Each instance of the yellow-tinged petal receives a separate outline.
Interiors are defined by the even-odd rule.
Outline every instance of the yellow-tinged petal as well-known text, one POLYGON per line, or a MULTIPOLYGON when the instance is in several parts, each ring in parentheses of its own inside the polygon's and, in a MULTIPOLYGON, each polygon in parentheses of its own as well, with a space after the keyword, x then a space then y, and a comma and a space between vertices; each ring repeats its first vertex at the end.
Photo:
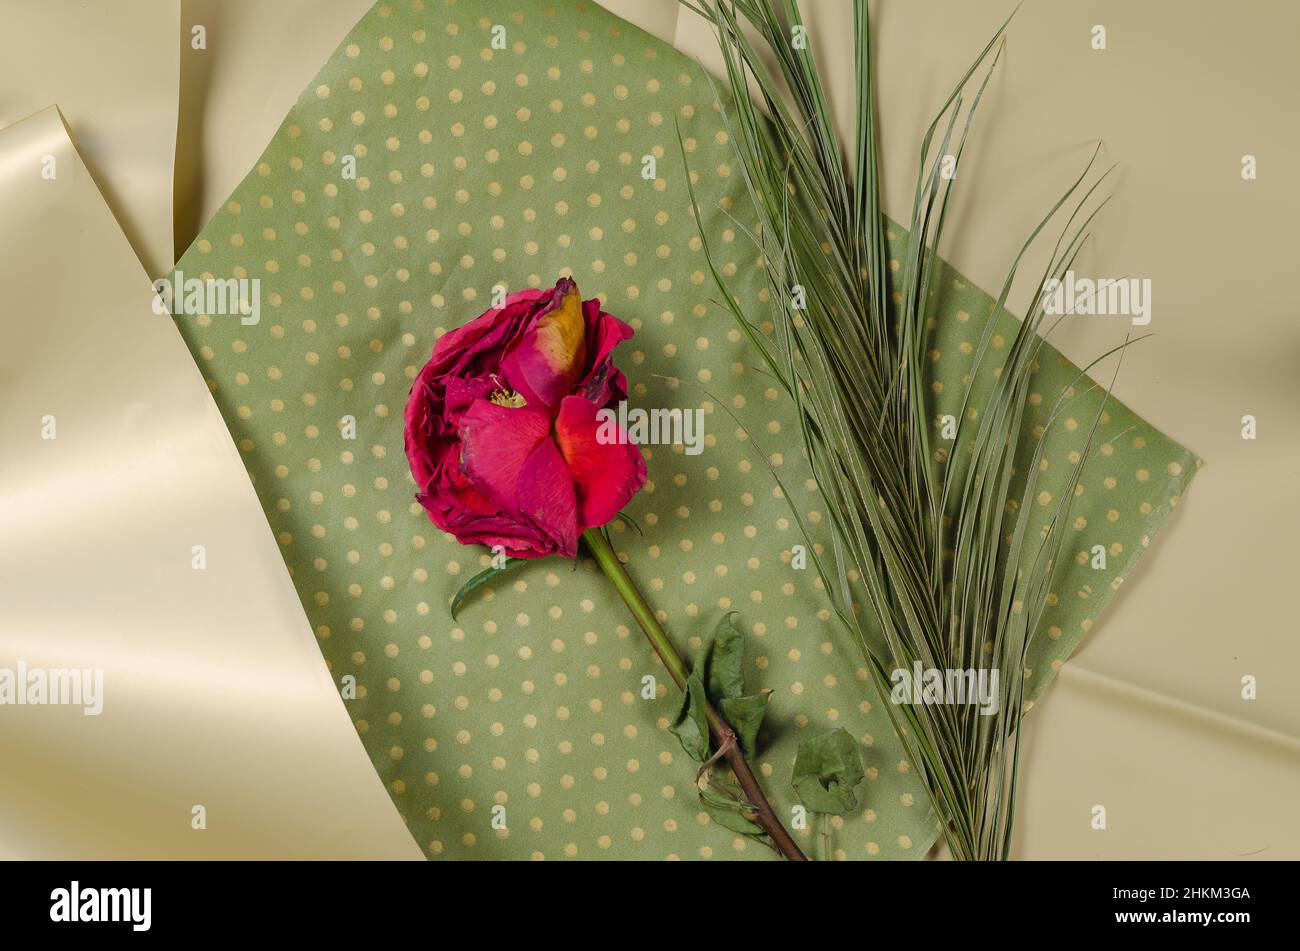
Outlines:
POLYGON ((576 285, 571 285, 559 306, 539 319, 536 328, 536 348, 552 372, 559 375, 571 378, 581 366, 585 358, 585 326, 580 296, 576 285))

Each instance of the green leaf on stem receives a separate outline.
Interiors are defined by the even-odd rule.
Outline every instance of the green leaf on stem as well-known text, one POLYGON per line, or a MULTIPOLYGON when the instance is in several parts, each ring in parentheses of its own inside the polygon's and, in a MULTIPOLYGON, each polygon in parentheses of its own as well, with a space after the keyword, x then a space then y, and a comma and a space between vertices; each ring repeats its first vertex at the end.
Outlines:
POLYGON ((719 711, 727 722, 735 731, 744 755, 748 758, 756 753, 758 735, 772 690, 765 689, 756 694, 742 697, 725 697, 718 702, 719 711))
POLYGON ((750 758, 756 752, 758 735, 771 691, 764 690, 752 695, 745 695, 744 658, 744 636, 734 623, 735 612, 729 612, 718 623, 711 641, 697 653, 694 668, 700 675, 706 687, 708 699, 716 706, 724 718, 735 731, 745 756, 750 758))
POLYGON ((698 762, 703 763, 710 759, 710 736, 706 710, 706 693, 698 668, 688 678, 684 691, 680 708, 670 729, 678 738, 685 752, 698 762))
POLYGON ((802 803, 811 812, 843 815, 857 808, 859 800, 855 790, 865 777, 857 740, 843 727, 803 741, 798 750, 793 770, 792 783, 802 803))
POLYGON ((451 602, 450 613, 453 620, 457 619, 458 612, 470 594, 502 574, 508 571, 526 559, 512 558, 507 557, 500 563, 487 568, 475 575, 457 591, 451 602))
POLYGON ((710 787, 699 790, 699 797, 701 805, 715 823, 731 831, 748 836, 761 837, 765 834, 754 818, 754 809, 744 799, 739 787, 733 783, 711 780, 710 787))
POLYGON ((726 698, 738 698, 744 695, 744 638, 733 622, 734 612, 729 612, 718 622, 712 641, 698 655, 695 667, 702 670, 710 699, 716 703, 726 698))

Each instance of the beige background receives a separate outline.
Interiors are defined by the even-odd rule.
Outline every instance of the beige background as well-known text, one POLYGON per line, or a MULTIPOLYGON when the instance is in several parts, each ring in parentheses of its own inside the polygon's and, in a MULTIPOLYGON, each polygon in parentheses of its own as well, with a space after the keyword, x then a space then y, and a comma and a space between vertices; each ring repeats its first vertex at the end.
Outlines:
MULTIPOLYGON (((1290 47, 1300 32, 1300 7, 1282 0, 1235 5, 1160 0, 1074 4, 1027 0, 1009 29, 1007 53, 989 89, 964 159, 943 254, 985 288, 999 285, 1017 246, 1103 139, 1106 159, 1117 162, 1111 202, 1075 270, 1093 276, 1152 278, 1155 337, 1130 349, 1115 392, 1139 412, 1208 462, 1151 554, 1029 719, 1018 854, 1024 857, 1300 857, 1300 826, 1290 806, 1300 782, 1300 649, 1291 633, 1300 426, 1295 417, 1299 339, 1290 271, 1300 194, 1286 168, 1300 144, 1292 106, 1300 69, 1290 47), (1246 152, 1258 156, 1259 181, 1242 182, 1239 163, 1246 152), (1240 700, 1240 677, 1259 677, 1259 700, 1240 700), (1240 439, 1241 416, 1259 418, 1259 440, 1240 439), (1106 805, 1109 829, 1091 830, 1090 809, 1106 805), (1090 49, 1091 27, 1106 26, 1108 50, 1090 49)), ((183 246, 247 170, 302 87, 368 4, 360 0, 224 0, 186 3, 180 11, 180 35, 201 17, 210 28, 207 63, 183 46, 175 244, 183 246)), ((873 5, 887 211, 897 219, 908 216, 917 146, 933 111, 1013 5, 990 0, 884 0, 873 5)), ((846 0, 804 0, 816 52, 829 72, 840 117, 847 117, 852 87, 846 0)), ((606 4, 709 64, 714 40, 672 0, 606 4)), ((1081 362, 1124 339, 1124 322, 1080 319, 1068 322, 1054 342, 1081 362)), ((139 214, 133 201, 109 194, 120 221, 139 214)), ((115 109, 134 108, 122 99, 105 107, 99 119, 110 126, 115 109)), ((1021 285, 1011 307, 1022 311, 1029 289, 1021 285)))
POLYGON ((174 41, 181 12, 175 0, 115 0, 111 3, 88 3, 83 0, 0 0, 0 130, 58 102, 73 129, 86 163, 99 184, 130 243, 151 275, 162 274, 172 263, 170 224, 172 213, 171 173, 176 136, 179 54, 174 41))
POLYGON ((332 684, 235 447, 170 318, 153 313, 150 281, 73 147, 58 111, 52 108, 0 131, 0 281, 5 309, 0 324, 0 442, 6 449, 0 476, 0 667, 102 668, 103 713, 87 718, 79 706, 0 707, 0 858, 419 858, 364 752, 332 684), (190 828, 194 805, 207 809, 207 829, 190 828), (192 568, 192 547, 206 546, 207 570, 192 568), (45 156, 55 158, 55 179, 40 178, 45 156), (41 438, 45 416, 55 417, 55 439, 41 438))

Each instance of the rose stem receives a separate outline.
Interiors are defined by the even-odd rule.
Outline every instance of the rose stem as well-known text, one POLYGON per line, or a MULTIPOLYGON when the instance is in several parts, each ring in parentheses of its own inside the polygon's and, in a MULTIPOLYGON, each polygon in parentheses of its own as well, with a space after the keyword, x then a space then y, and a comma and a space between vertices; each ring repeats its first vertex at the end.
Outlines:
MULTIPOLYGON (((684 690, 690 672, 643 596, 630 577, 600 529, 587 529, 582 536, 597 563, 612 583, 632 613, 679 689, 684 690)), ((767 834, 784 857, 793 861, 808 861, 806 856, 779 820, 764 794, 744 756, 734 730, 706 700, 706 716, 716 745, 733 771, 749 805, 754 809, 755 820, 767 834)))

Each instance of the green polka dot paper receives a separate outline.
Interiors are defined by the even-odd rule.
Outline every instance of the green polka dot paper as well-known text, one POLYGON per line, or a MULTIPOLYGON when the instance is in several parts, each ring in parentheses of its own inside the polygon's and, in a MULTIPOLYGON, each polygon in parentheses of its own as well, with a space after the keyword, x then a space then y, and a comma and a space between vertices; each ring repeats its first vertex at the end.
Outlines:
MULTIPOLYGON (((936 822, 850 637, 835 624, 815 573, 790 564, 800 537, 788 505, 794 504, 814 533, 826 527, 789 403, 781 398, 715 297, 692 216, 673 122, 679 123, 711 242, 734 293, 761 315, 768 292, 757 256, 729 216, 745 218, 743 188, 707 79, 691 60, 591 3, 400 0, 376 5, 348 35, 292 110, 259 161, 177 265, 188 276, 260 280, 260 322, 217 314, 177 318, 239 448, 335 681, 355 677, 356 699, 342 700, 412 836, 432 859, 773 858, 773 853, 710 822, 693 793, 695 767, 667 729, 678 702, 670 681, 612 589, 590 561, 543 560, 523 566, 474 597, 454 622, 447 611, 452 593, 489 562, 485 550, 460 546, 431 526, 417 502, 403 451, 402 412, 411 382, 440 334, 488 308, 494 287, 546 286, 566 274, 637 331, 618 354, 635 406, 703 408, 707 436, 698 456, 678 446, 646 446, 649 483, 628 508, 645 533, 614 523, 614 543, 683 653, 692 654, 726 611, 737 611, 749 638, 748 683, 774 690, 756 765, 777 809, 790 816, 792 764, 799 741, 817 731, 843 726, 860 740, 867 773, 862 810, 831 823, 829 839, 797 829, 806 851, 846 859, 922 857, 937 835, 936 822), (767 465, 776 466, 793 498, 778 491, 767 465), (657 677, 654 699, 642 699, 645 676, 657 677)), ((1073 560, 1061 567, 1043 637, 1032 648, 1030 684, 1039 692, 1101 610, 1181 494, 1197 463, 1187 452, 1112 400, 1102 431, 1117 433, 1086 464, 1071 550, 1104 544, 1113 555, 1102 572, 1073 560)), ((944 271, 931 327, 934 411, 954 405, 992 301, 953 271, 944 271)), ((1049 403, 1076 371, 1047 347, 1039 372, 1041 398, 1049 403)), ((1063 430, 1049 448, 1043 492, 1065 477, 1071 435, 1063 430)), ((1073 419, 1090 422, 1100 394, 1081 390, 1073 419)))

